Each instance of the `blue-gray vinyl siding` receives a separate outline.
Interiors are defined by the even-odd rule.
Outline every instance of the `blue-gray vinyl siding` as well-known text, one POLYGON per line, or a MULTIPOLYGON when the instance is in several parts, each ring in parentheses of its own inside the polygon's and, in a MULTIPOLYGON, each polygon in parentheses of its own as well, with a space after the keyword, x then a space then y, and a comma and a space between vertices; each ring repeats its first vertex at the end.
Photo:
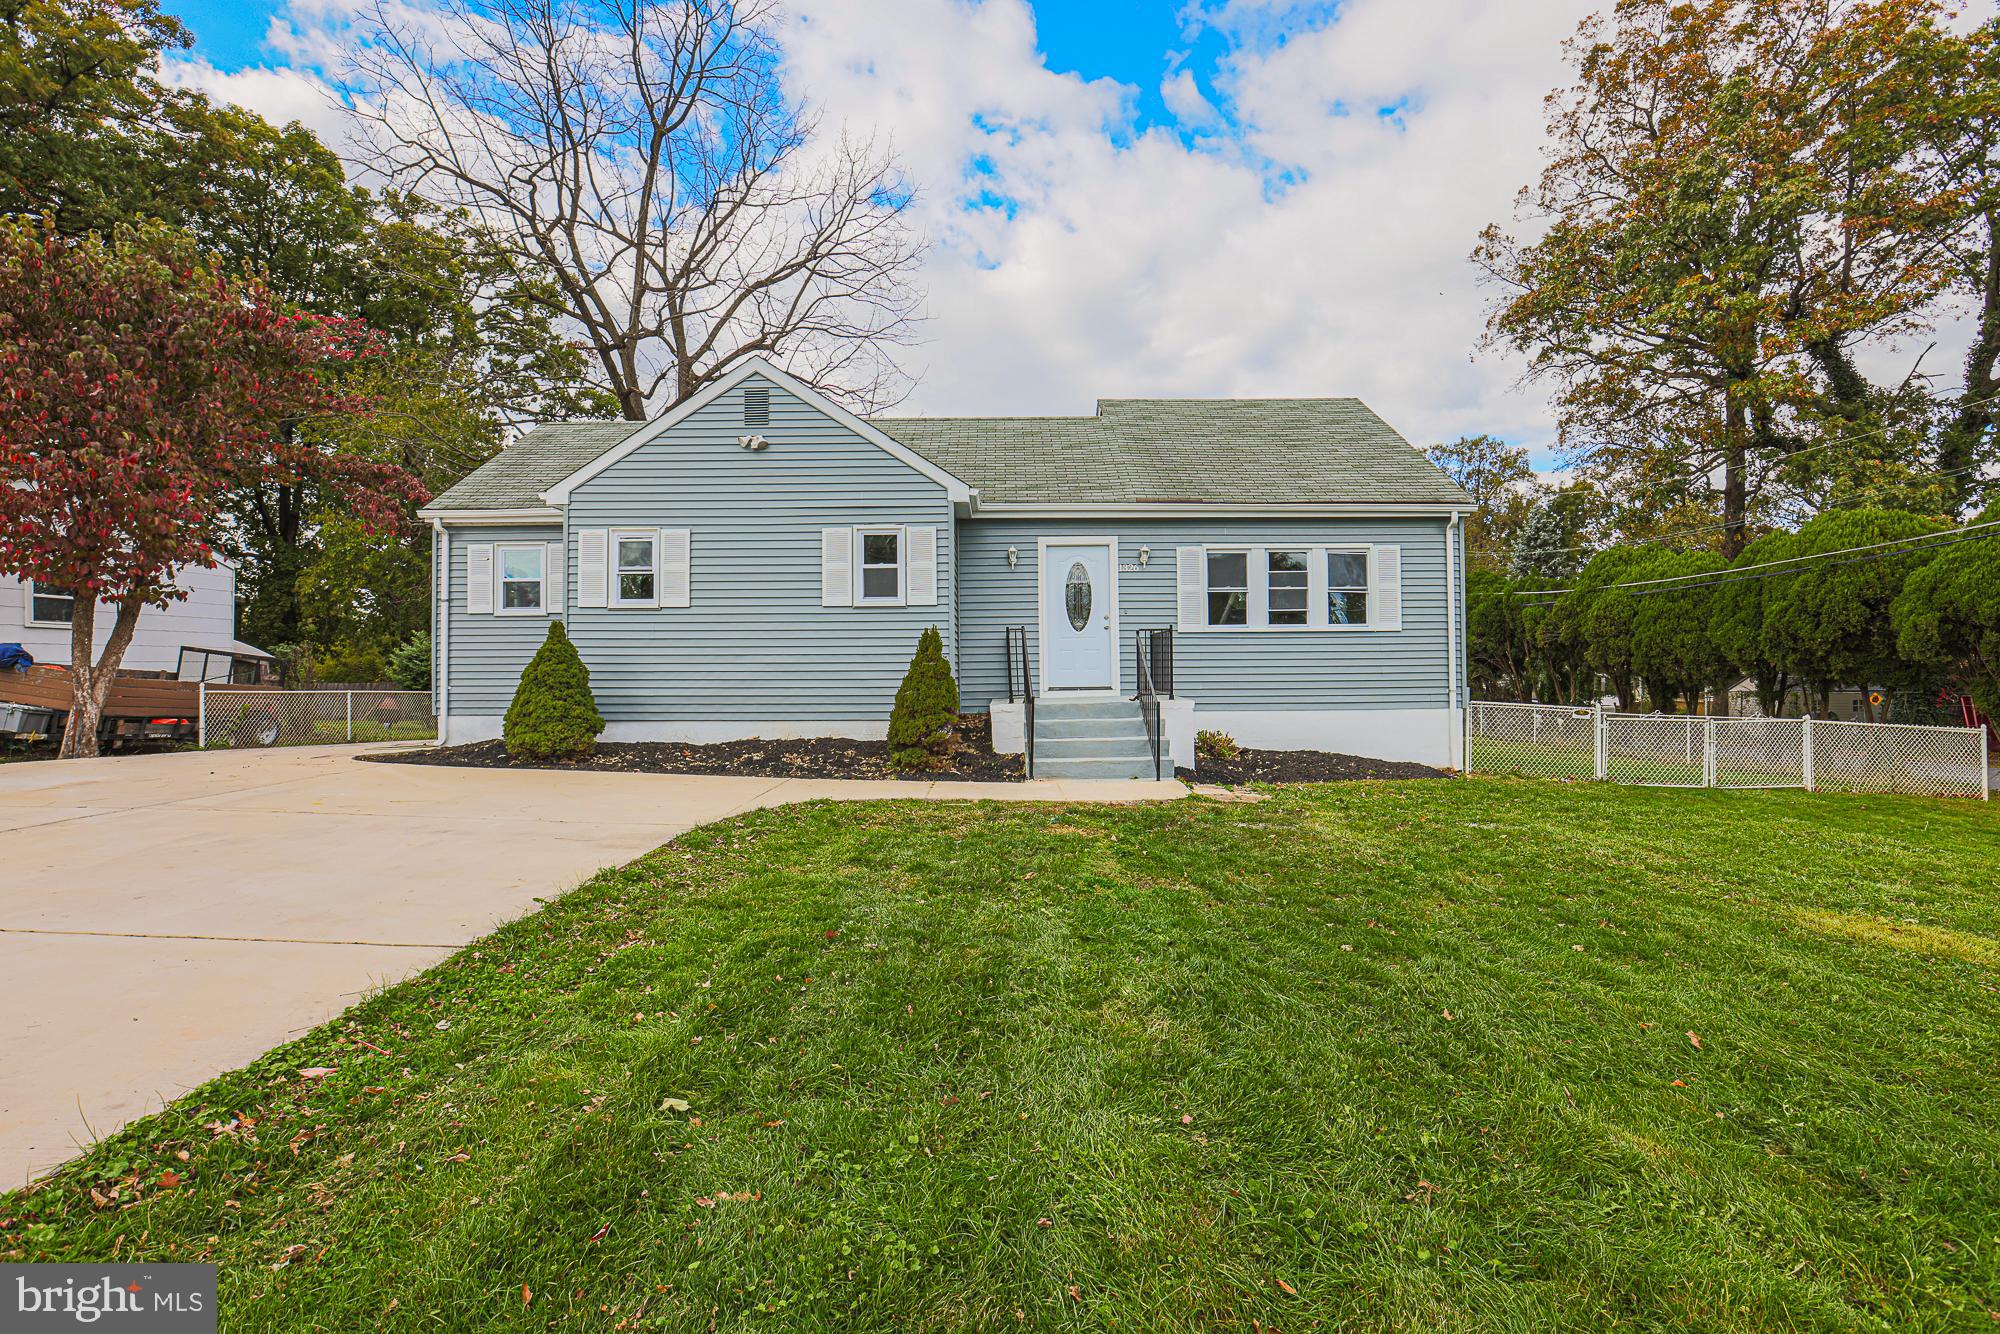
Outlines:
POLYGON ((467 614, 465 607, 466 554, 471 545, 516 542, 557 542, 562 536, 560 527, 518 527, 478 526, 448 529, 449 558, 442 584, 448 598, 441 619, 447 629, 440 651, 447 673, 438 685, 452 715, 497 715, 507 711, 523 669, 543 642, 555 616, 497 616, 490 614, 467 614))
POLYGON ((1394 631, 1215 630, 1174 636, 1175 691, 1204 709, 1441 709, 1448 704, 1445 519, 1333 519, 1137 520, 1084 518, 1059 520, 969 520, 959 524, 960 656, 956 661, 964 706, 977 712, 1007 695, 1004 636, 1007 626, 1025 626, 1038 690, 1037 539, 1047 537, 1102 536, 1117 538, 1120 689, 1134 692, 1134 630, 1177 626, 1176 548, 1191 545, 1336 545, 1346 542, 1402 546, 1402 629, 1394 631), (1005 554, 1011 545, 1020 553, 1019 567, 1009 570, 1005 554), (1140 547, 1151 548, 1148 564, 1138 567, 1140 547))
POLYGON ((755 376, 576 488, 567 509, 567 629, 589 669, 599 709, 610 722, 885 720, 923 629, 936 624, 956 658, 956 546, 951 503, 943 486, 771 381, 755 376), (935 526, 938 538, 938 602, 931 607, 822 607, 821 602, 821 530, 890 524, 935 526), (581 529, 632 526, 690 530, 690 607, 653 610, 577 607, 576 533, 581 529), (770 392, 770 425, 748 428, 743 421, 742 389, 754 387, 770 392), (770 442, 762 451, 744 450, 737 438, 753 432, 770 442))

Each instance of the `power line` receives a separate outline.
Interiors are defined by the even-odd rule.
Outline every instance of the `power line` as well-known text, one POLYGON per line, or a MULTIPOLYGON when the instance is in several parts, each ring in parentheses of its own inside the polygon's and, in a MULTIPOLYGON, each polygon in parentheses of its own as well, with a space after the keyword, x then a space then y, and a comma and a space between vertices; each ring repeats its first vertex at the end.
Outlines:
MULTIPOLYGON (((1881 436, 1899 428, 1885 425, 1881 427, 1794 450, 1783 455, 1779 462, 1779 466, 1803 455, 1881 436)), ((1706 480, 1719 464, 1697 471, 1659 479, 1654 484, 1690 481, 1698 478, 1706 480)), ((1979 399, 1964 400, 1957 405, 1961 408, 1983 406, 2000 402, 2000 393, 1979 399)), ((1942 400, 1946 395, 1938 391, 1925 390, 1922 395, 1934 401, 1942 400)))
MULTIPOLYGON (((1830 513, 1859 507, 1860 503, 1853 496, 1866 495, 1914 485, 1924 480, 1955 476, 1980 470, 1987 466, 1982 462, 1961 467, 1914 473, 1902 478, 1882 481, 1860 489, 1843 502, 1820 507, 1814 514, 1830 513)), ((1610 544, 1638 547, 1669 545, 1681 539, 1695 535, 1732 529, 1750 521, 1746 518, 1742 521, 1724 521, 1675 530, 1660 536, 1610 544)), ((1604 545, 1592 543, 1546 550, 1536 554, 1550 556, 1605 549, 1604 545)), ((2000 478, 1978 478, 1975 483, 1981 487, 2000 482, 2000 478)))
POLYGON ((1832 557, 1879 550, 1884 555, 1892 555, 1899 551, 1918 551, 1974 539, 1968 534, 2000 527, 2000 520, 1991 520, 1933 534, 1900 538, 1872 544, 1763 562, 1737 568, 1614 583, 1594 589, 1563 588, 1509 591, 1513 596, 1554 598, 1566 593, 1640 589, 1674 591, 1668 585, 1679 587, 1704 587, 1754 577, 1750 572, 1828 560, 1832 557))

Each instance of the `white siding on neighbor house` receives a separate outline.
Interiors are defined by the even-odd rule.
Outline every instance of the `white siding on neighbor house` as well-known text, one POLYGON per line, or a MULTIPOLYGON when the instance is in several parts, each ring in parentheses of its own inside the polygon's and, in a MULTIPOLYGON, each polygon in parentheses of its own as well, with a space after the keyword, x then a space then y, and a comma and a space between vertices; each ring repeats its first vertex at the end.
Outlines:
MULTIPOLYGON (((479 526, 454 528, 449 531, 449 566, 441 583, 446 595, 443 616, 447 675, 438 685, 453 715, 503 715, 512 700, 520 675, 547 635, 550 623, 560 617, 555 609, 538 616, 469 613, 466 608, 468 557, 472 547, 500 544, 560 542, 560 527, 507 527, 479 526)), ((490 589, 485 604, 491 604, 490 589)))
POLYGON ((447 631, 449 710, 455 718, 504 714, 522 669, 546 633, 548 619, 466 615, 463 606, 467 546, 544 538, 565 542, 566 629, 588 667, 599 709, 611 725, 884 722, 923 629, 936 624, 955 658, 953 516, 945 488, 769 380, 754 376, 574 489, 561 530, 452 526, 447 631), (822 539, 825 529, 888 525, 934 527, 937 541, 936 603, 932 605, 822 607, 822 539), (688 605, 640 608, 581 605, 580 532, 631 528, 688 532, 688 605), (770 423, 753 429, 769 443, 757 451, 743 449, 743 387, 764 388, 770 395, 770 423))
MULTIPOLYGON (((220 565, 210 568, 189 565, 178 572, 176 582, 189 596, 164 607, 143 608, 134 637, 121 665, 126 670, 176 671, 181 647, 228 648, 234 643, 236 574, 232 567, 220 565)), ((39 663, 70 664, 71 630, 67 625, 28 625, 29 607, 25 583, 14 576, 0 576, 0 643, 19 642, 39 663)), ((95 651, 100 653, 116 614, 108 603, 98 608, 95 651)))
POLYGON ((1395 544, 1401 547, 1402 619, 1400 630, 1222 629, 1174 635, 1175 693, 1193 700, 1197 710, 1441 710, 1448 707, 1445 518, 970 520, 959 524, 960 655, 957 664, 964 708, 983 711, 992 699, 1007 699, 1004 635, 1009 626, 1026 626, 1032 670, 1037 656, 1037 539, 1072 536, 1109 536, 1118 539, 1119 680, 1122 693, 1135 692, 1133 631, 1178 626, 1176 552, 1182 546, 1395 544), (1019 567, 1009 570, 1005 553, 1011 544, 1020 553, 1019 567), (1150 548, 1150 561, 1137 569, 1140 547, 1150 548))

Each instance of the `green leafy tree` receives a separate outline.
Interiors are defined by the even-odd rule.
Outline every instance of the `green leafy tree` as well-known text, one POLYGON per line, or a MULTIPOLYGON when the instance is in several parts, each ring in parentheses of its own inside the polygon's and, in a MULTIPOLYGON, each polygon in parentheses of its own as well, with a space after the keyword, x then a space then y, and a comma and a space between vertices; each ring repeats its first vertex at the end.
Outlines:
POLYGON ((428 690, 432 683, 433 644, 430 633, 420 631, 396 647, 387 660, 388 678, 401 688, 408 690, 428 690))
MULTIPOLYGON (((1746 577, 1717 584, 1709 593, 1709 634, 1717 650, 1735 671, 1752 679, 1760 710, 1767 716, 1778 716, 1791 684, 1791 677, 1769 648, 1766 627, 1767 599, 1782 584, 1769 577, 1746 577)), ((1794 532, 1771 533, 1749 544, 1732 565, 1739 568, 1788 559, 1801 554, 1801 543, 1794 532)))
POLYGON ((1428 457, 1472 497, 1478 507, 1465 521, 1466 548, 1470 566, 1503 569, 1508 564, 1517 534, 1534 505, 1532 486, 1537 478, 1524 447, 1514 446, 1489 435, 1479 434, 1432 446, 1425 451, 1428 457))
POLYGON ((1965 230, 1965 188, 1923 147, 1950 98, 1936 49, 1952 40, 1942 0, 1622 0, 1609 18, 1588 19, 1568 48, 1578 81, 1549 100, 1550 161, 1520 209, 1535 238, 1526 242, 1489 227, 1473 257, 1498 290, 1487 341, 1528 356, 1532 374, 1553 384, 1567 462, 1651 512, 1693 501, 1720 511, 1724 553, 1741 551, 1762 493, 1795 491, 1821 477, 1828 452, 1802 453, 1809 443, 1866 435, 1866 456, 1883 460, 1923 442, 1922 395, 1873 390, 1856 368, 1852 347, 1931 327, 1946 309, 1955 278, 1950 242, 1965 230))
POLYGON ((1537 628, 1549 651, 1559 658, 1578 659, 1588 672, 1602 677, 1614 693, 1621 709, 1632 709, 1637 701, 1632 636, 1637 601, 1626 591, 1613 586, 1638 575, 1648 555, 1642 548, 1614 547, 1593 555, 1570 590, 1563 594, 1537 628))
MULTIPOLYGON (((1817 693, 1823 709, 1826 694, 1836 686, 1904 685, 1912 678, 1911 666, 1899 655, 1889 609, 1912 572, 1935 557, 1932 552, 1856 553, 1868 559, 1848 559, 1838 555, 1859 547, 1923 537, 1947 527, 1937 520, 1886 510, 1851 510, 1826 513, 1810 521, 1796 534, 1799 555, 1827 555, 1825 560, 1804 562, 1765 595, 1765 643, 1773 661, 1817 693)), ((1869 703, 1866 716, 1874 721, 1874 706, 1869 703)))
POLYGON ((941 635, 935 626, 923 631, 911 664, 894 698, 888 731, 891 764, 903 769, 938 769, 949 764, 958 707, 958 689, 942 647, 941 635))
MULTIPOLYGON (((1711 632, 1713 587, 1698 576, 1685 586, 1665 585, 1658 591, 1635 591, 1631 623, 1632 667, 1656 707, 1669 710, 1676 698, 1688 700, 1690 711, 1705 689, 1716 687, 1717 706, 1726 712, 1728 663, 1711 632)), ((1727 558, 1709 551, 1676 552, 1658 551, 1634 566, 1631 579, 1676 579, 1712 574, 1729 566, 1727 558)))
POLYGON ((107 231, 143 216, 150 151, 164 125, 169 95, 151 73, 162 54, 187 47, 192 41, 185 29, 153 0, 0 0, 0 214, 48 215, 63 234, 107 231))
MULTIPOLYGON (((1984 537, 1952 545, 1909 573, 1890 608, 1899 653, 1907 660, 1941 670, 1989 716, 2000 716, 2000 537, 1996 528, 1984 537)), ((1974 522, 2000 522, 2000 505, 1991 505, 1974 522)))
POLYGON ((1538 580, 1545 586, 1556 586, 1575 578, 1587 561, 1603 506, 1593 488, 1587 483, 1574 483, 1555 489, 1542 491, 1533 501, 1514 538, 1509 572, 1514 579, 1527 583, 1538 580))
POLYGON ((1467 650, 1469 674, 1475 697, 1530 699, 1532 689, 1530 649, 1524 617, 1523 599, 1514 595, 1515 584, 1494 569, 1474 569, 1467 574, 1466 585, 1467 650))
POLYGON ((591 692, 589 673, 559 620, 551 623, 546 639, 523 673, 503 722, 503 740, 509 756, 531 762, 576 760, 589 755, 605 725, 591 692))

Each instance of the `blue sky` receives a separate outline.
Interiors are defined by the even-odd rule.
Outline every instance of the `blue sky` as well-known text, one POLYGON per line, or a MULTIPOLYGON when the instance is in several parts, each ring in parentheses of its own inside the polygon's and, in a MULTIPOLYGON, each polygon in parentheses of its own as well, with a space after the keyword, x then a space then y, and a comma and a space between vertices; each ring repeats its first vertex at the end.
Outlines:
MULTIPOLYGON (((1416 443, 1483 431, 1529 444, 1546 464, 1551 431, 1544 393, 1518 383, 1520 367, 1476 348, 1486 300, 1466 259, 1481 226, 1510 217, 1513 195, 1537 170, 1542 96, 1564 78, 1558 44, 1591 7, 1582 0, 1059 0, 786 0, 787 76, 837 124, 891 142, 918 186, 931 250, 922 276, 931 319, 908 367, 919 379, 909 407, 926 412, 1088 412, 1099 395, 1359 395, 1416 443)), ((336 59, 355 13, 345 0, 165 0, 197 40, 168 75, 281 121, 300 118, 343 152, 357 148, 357 132, 310 61, 336 59), (266 41, 276 19, 289 40, 266 41)))

